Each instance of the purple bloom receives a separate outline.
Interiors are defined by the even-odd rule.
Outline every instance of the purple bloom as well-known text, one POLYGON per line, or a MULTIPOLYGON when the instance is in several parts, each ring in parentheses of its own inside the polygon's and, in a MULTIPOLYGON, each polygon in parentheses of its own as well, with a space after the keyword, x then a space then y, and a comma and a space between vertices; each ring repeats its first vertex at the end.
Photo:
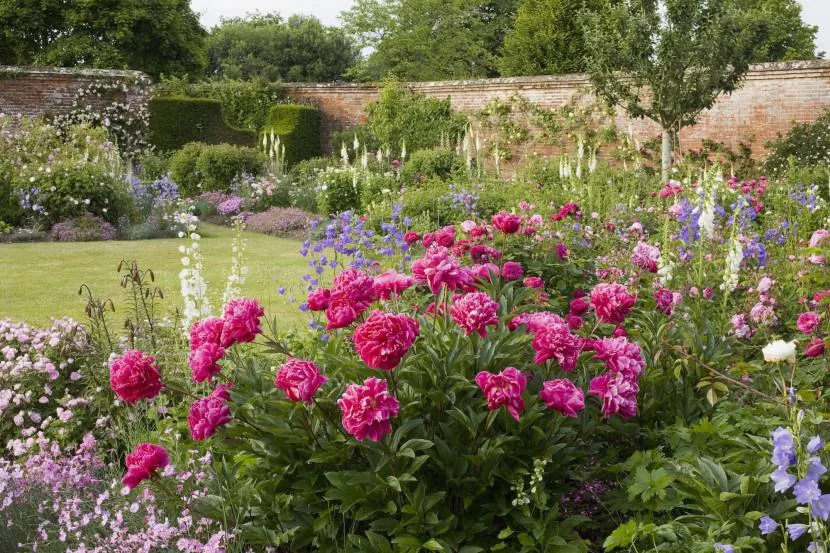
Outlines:
POLYGON ((807 443, 807 452, 811 454, 815 453, 820 450, 824 448, 824 443, 819 436, 815 436, 807 443))
POLYGON ((806 479, 813 480, 817 482, 821 475, 827 472, 826 468, 822 463, 820 458, 816 456, 809 458, 809 464, 807 472, 806 479))
POLYGON ((787 530, 791 539, 795 540, 799 539, 806 531, 808 527, 806 524, 787 524, 787 530))
POLYGON ((821 492, 816 481, 807 479, 802 479, 797 483, 793 489, 793 492, 797 501, 801 504, 808 504, 818 500, 821 496, 821 492))
POLYGON ((796 477, 787 472, 786 468, 780 468, 771 474, 771 478, 775 484, 774 488, 776 492, 782 493, 787 490, 795 484, 797 480, 796 477))
POLYGON ((813 501, 810 505, 811 511, 816 518, 826 521, 830 518, 830 494, 822 494, 817 501, 813 501))
POLYGON ((726 544, 716 543, 714 545, 715 549, 717 552, 726 553, 734 553, 734 546, 726 544))
POLYGON ((760 519, 759 528, 762 535, 767 535, 773 532, 777 529, 778 523, 768 515, 766 515, 760 519))
POLYGON ((772 463, 781 468, 785 468, 794 464, 797 459, 795 448, 795 441, 789 429, 780 427, 772 432, 773 444, 772 463))

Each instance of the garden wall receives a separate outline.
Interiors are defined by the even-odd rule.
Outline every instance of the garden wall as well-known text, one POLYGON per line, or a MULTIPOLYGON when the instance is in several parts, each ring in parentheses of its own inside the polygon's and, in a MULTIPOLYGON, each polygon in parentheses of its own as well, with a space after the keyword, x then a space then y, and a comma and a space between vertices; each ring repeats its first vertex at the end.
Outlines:
MULTIPOLYGON (((702 115, 697 126, 685 130, 681 135, 682 149, 699 148, 703 139, 722 141, 733 148, 752 138, 754 156, 763 155, 763 143, 789 130, 794 121, 807 122, 815 120, 822 110, 830 107, 830 61, 811 61, 770 63, 755 65, 741 88, 730 96, 722 96, 712 110, 702 115)), ((454 108, 465 113, 478 112, 493 98, 506 99, 516 92, 547 109, 565 105, 576 92, 590 88, 587 75, 576 75, 526 77, 439 82, 413 83, 412 88, 432 97, 449 98, 454 108)), ((332 130, 345 128, 361 121, 365 105, 379 97, 376 85, 337 84, 287 84, 286 91, 290 97, 310 99, 321 108, 323 129, 322 136, 324 147, 328 147, 332 130)), ((650 121, 632 120, 623 115, 617 115, 617 127, 624 131, 630 130, 639 141, 643 142, 658 135, 660 129, 650 121)), ((536 153, 552 153, 551 147, 535 146, 536 153)))
MULTIPOLYGON (((102 70, 65 68, 40 68, 0 66, 0 112, 9 115, 46 116, 66 113, 72 110, 74 101, 79 90, 94 82, 116 82, 133 83, 148 77, 139 71, 102 70)), ((125 92, 123 100, 129 102, 135 99, 125 92)), ((111 98, 101 99, 102 106, 109 103, 111 98)), ((95 104, 97 98, 91 98, 87 103, 95 104)))

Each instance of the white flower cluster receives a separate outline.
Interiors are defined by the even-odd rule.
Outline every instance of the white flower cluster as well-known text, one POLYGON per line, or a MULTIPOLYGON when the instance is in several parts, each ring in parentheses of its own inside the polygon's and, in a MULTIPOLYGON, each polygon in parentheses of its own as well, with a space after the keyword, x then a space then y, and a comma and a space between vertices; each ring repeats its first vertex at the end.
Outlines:
POLYGON ((197 233, 199 218, 189 211, 176 213, 175 219, 182 229, 178 234, 180 238, 184 238, 189 242, 178 247, 183 256, 181 260, 183 267, 179 274, 182 298, 184 303, 182 324, 186 332, 194 321, 211 315, 211 308, 207 292, 207 284, 202 275, 203 265, 199 241, 202 237, 197 233))
POLYGON ((230 300, 238 298, 242 296, 242 292, 241 288, 247 278, 248 272, 248 268, 245 264, 244 254, 248 241, 244 239, 242 233, 245 227, 245 222, 239 217, 235 217, 233 223, 234 229, 236 233, 232 245, 232 259, 231 270, 228 276, 225 290, 223 294, 223 303, 227 304, 230 300))

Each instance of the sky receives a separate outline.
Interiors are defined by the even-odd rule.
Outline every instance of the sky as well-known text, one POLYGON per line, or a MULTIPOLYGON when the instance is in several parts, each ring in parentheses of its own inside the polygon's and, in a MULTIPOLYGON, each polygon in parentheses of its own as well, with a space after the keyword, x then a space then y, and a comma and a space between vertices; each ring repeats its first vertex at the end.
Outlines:
MULTIPOLYGON (((353 5, 353 0, 223 0, 191 0, 192 9, 200 14, 202 23, 208 28, 217 24, 221 17, 235 17, 258 11, 264 13, 277 12, 284 16, 300 13, 314 15, 324 23, 330 25, 337 24, 339 13, 353 5)), ((820 26, 816 45, 820 51, 826 52, 826 58, 830 59, 830 0, 799 0, 803 8, 803 18, 808 24, 820 26)))

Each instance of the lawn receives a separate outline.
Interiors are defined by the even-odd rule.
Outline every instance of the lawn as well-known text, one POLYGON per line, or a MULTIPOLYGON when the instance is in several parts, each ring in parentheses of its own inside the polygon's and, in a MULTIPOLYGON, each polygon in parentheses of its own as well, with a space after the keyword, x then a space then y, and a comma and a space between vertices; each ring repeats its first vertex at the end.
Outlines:
MULTIPOLYGON (((157 240, 61 243, 55 242, 0 245, 0 317, 21 320, 38 325, 48 323, 51 317, 69 316, 80 319, 84 317, 84 300, 78 293, 81 284, 87 284, 97 296, 113 299, 118 313, 125 306, 116 268, 121 260, 136 260, 142 268, 151 268, 165 296, 164 305, 171 309, 182 305, 178 275, 182 267, 178 247, 184 241, 177 239, 157 240)), ((247 232, 246 264, 250 270, 242 292, 261 301, 268 314, 279 316, 285 325, 296 325, 298 308, 277 292, 280 286, 297 289, 297 284, 306 267, 305 259, 298 254, 300 242, 247 232)), ((214 311, 218 309, 231 264, 231 244, 235 234, 230 228, 202 223, 200 230, 204 264, 204 273, 214 311)))

